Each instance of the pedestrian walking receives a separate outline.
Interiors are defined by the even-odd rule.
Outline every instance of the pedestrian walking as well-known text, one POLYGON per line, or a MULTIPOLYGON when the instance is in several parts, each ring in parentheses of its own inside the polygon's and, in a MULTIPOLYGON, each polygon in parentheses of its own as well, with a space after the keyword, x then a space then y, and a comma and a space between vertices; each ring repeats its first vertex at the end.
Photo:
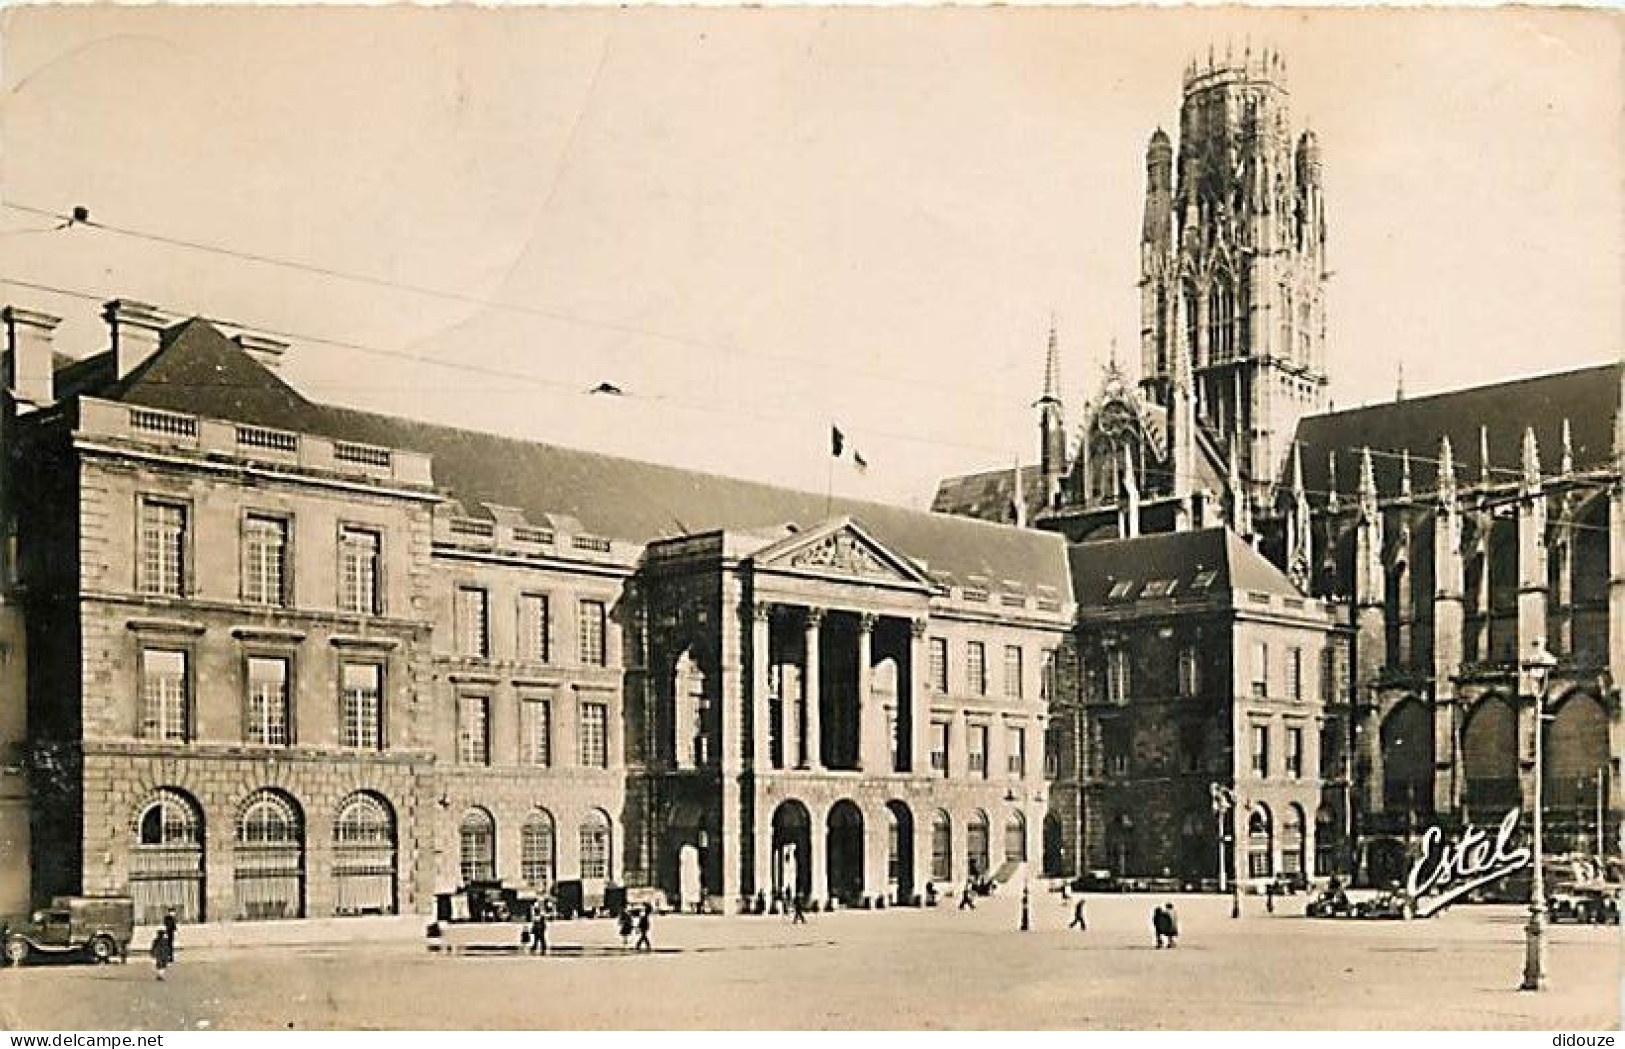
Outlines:
POLYGON ((792 894, 790 905, 793 913, 792 924, 806 924, 807 920, 802 898, 799 894, 792 894))
POLYGON ((154 960, 157 980, 162 981, 166 980, 166 972, 174 960, 174 942, 173 935, 167 927, 161 927, 155 934, 150 952, 154 960))
POLYGON ((168 933, 170 942, 172 947, 175 945, 177 936, 178 922, 176 914, 173 908, 166 910, 162 923, 164 928, 168 933))
POLYGON ((1266 884, 1266 910, 1268 914, 1273 914, 1275 910, 1275 900, 1277 889, 1275 882, 1272 881, 1266 884))
POLYGON ((646 950, 652 952, 652 945, 650 939, 650 934, 652 922, 652 909, 651 905, 645 905, 641 910, 637 923, 638 940, 635 946, 636 950, 642 951, 646 950))
POLYGON ((1087 931, 1086 908, 1086 899, 1080 895, 1074 909, 1072 919, 1068 927, 1069 929, 1075 927, 1082 931, 1087 931))
POLYGON ((1177 948, 1177 940, 1179 933, 1178 917, 1174 904, 1170 901, 1163 909, 1165 921, 1167 944, 1169 948, 1177 948))
POLYGON ((548 953, 547 934, 547 922, 545 910, 539 902, 533 910, 530 926, 530 953, 544 956, 548 953))
POLYGON ((1067 880, 1063 879, 1061 883, 1060 890, 1062 900, 1066 901, 1070 899, 1070 895, 1069 884, 1067 880))
POLYGON ((1168 927, 1167 916, 1162 906, 1156 906, 1151 917, 1156 940, 1156 948, 1161 950, 1165 945, 1165 940, 1168 935, 1168 927))
POLYGON ((627 906, 622 909, 619 919, 618 930, 623 950, 629 947, 634 929, 634 920, 631 906, 627 906))
POLYGON ((958 909, 963 910, 969 909, 974 911, 975 907, 974 897, 976 891, 972 881, 967 880, 962 892, 958 909))

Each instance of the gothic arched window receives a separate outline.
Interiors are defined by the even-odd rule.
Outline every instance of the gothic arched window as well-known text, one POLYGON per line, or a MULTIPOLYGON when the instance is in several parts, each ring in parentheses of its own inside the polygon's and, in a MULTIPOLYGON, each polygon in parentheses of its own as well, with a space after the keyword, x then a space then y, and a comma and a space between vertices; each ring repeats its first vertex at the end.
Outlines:
POLYGON ((1202 360, 1199 351, 1199 332, 1198 294, 1195 284, 1189 280, 1185 280, 1182 285, 1185 335, 1185 352, 1191 355, 1193 363, 1200 364, 1202 360))
POLYGON ((1234 305, 1232 287, 1229 278, 1221 273, 1215 279, 1210 291, 1208 318, 1209 339, 1208 344, 1209 360, 1220 361, 1228 359, 1233 353, 1233 337, 1234 305))

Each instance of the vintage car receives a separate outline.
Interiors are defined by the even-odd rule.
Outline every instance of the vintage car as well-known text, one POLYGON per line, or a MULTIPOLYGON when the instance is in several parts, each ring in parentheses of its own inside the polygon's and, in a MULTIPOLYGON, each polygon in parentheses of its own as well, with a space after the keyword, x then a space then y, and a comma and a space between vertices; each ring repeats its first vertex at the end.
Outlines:
POLYGON ((1072 881, 1071 887, 1074 891, 1093 892, 1125 892, 1124 886, 1112 871, 1107 869, 1093 869, 1085 872, 1072 881))
POLYGON ((1574 884, 1562 886, 1548 897, 1548 916, 1553 923, 1568 922, 1584 924, 1620 924, 1620 886, 1603 883, 1589 884, 1574 884))
POLYGON ((21 965, 34 954, 66 956, 75 955, 102 963, 126 957, 134 926, 134 905, 130 897, 56 897, 50 907, 36 911, 31 916, 5 920, 4 956, 12 965, 21 965))
POLYGON ((1339 888, 1324 890, 1308 903, 1305 910, 1306 916, 1314 918, 1344 918, 1352 916, 1353 905, 1345 891, 1339 888))
POLYGON ((1390 920, 1407 918, 1412 912, 1412 902, 1404 894, 1396 891, 1388 891, 1371 898, 1355 902, 1350 909, 1349 917, 1357 919, 1373 919, 1390 920))

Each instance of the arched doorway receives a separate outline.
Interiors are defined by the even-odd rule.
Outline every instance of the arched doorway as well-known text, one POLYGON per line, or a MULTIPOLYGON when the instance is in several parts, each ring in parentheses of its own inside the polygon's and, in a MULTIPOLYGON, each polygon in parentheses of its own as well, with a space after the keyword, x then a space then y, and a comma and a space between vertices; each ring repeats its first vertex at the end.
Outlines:
POLYGON ((235 857, 235 890, 238 920, 262 920, 304 917, 304 829, 301 815, 295 802, 280 791, 262 790, 250 796, 238 818, 235 857))
POLYGON ((945 810, 937 810, 932 819, 932 843, 931 878, 935 881, 947 883, 953 880, 952 860, 953 850, 951 817, 945 810))
POLYGON ((1127 814, 1119 814, 1107 825, 1105 839, 1108 866, 1115 876, 1121 877, 1129 875, 1134 853, 1134 822, 1127 814))
POLYGON ((1281 873, 1288 875, 1308 875, 1306 847, 1306 819, 1304 811, 1297 803, 1288 804, 1284 817, 1281 834, 1281 873))
POLYGON ((978 809, 973 812, 967 824, 966 843, 967 875, 973 878, 980 878, 988 875, 990 867, 989 842, 990 831, 988 815, 983 811, 978 809))
POLYGON ((811 872, 808 859, 811 854, 811 823, 808 811, 801 801, 791 799, 780 803, 774 811, 772 818, 772 840, 773 866, 771 883, 776 897, 782 898, 792 892, 796 898, 805 898, 810 894, 811 872))
POLYGON ((1260 804, 1251 811, 1248 817, 1248 877, 1253 878, 1267 878, 1273 875, 1273 817, 1267 806, 1260 804))
POLYGON ((888 879, 894 903, 905 906, 912 901, 915 891, 914 850, 915 827, 911 811, 906 804, 898 800, 890 800, 886 805, 888 824, 888 879))
POLYGON ((556 823, 551 813, 543 807, 530 812, 521 828, 521 879, 527 886, 544 894, 550 890, 556 878, 556 823))
POLYGON ((1046 814, 1042 826, 1043 841, 1042 872, 1045 877, 1062 877, 1065 873, 1064 845, 1061 822, 1054 814, 1046 814))
POLYGON ((156 925, 172 910, 178 922, 200 922, 204 916, 204 824, 200 808, 191 797, 177 790, 160 789, 139 812, 135 821, 130 866, 130 892, 134 901, 136 924, 156 925))
POLYGON ((1481 700, 1471 711, 1462 730, 1462 765, 1464 780, 1463 804, 1469 821, 1482 824, 1497 821, 1510 808, 1520 805, 1521 795, 1518 767, 1516 715, 1511 703, 1501 696, 1491 695, 1481 700))
POLYGON ((827 822, 826 854, 827 860, 827 883, 831 896, 849 907, 862 901, 864 887, 864 824, 861 812, 855 803, 844 799, 832 805, 827 822))
POLYGON ((459 824, 459 872, 463 886, 478 881, 490 881, 496 878, 496 830, 494 818, 486 809, 476 807, 465 812, 459 824))
POLYGON ((1598 790, 1602 790, 1602 816, 1607 820, 1608 730, 1607 716, 1601 704, 1588 692, 1570 692, 1553 709, 1544 740, 1543 802, 1547 829, 1546 851, 1550 853, 1565 851, 1594 853, 1604 851, 1598 844, 1597 810, 1598 790))
POLYGON ((1025 863, 1027 859, 1027 826, 1024 814, 1018 810, 1014 810, 1009 814, 1005 827, 1004 858, 1005 864, 1018 864, 1025 863))
POLYGON ((1424 705, 1413 697, 1404 700, 1390 712, 1381 727, 1381 741, 1383 773, 1383 808, 1390 816, 1398 815, 1409 821, 1433 811, 1433 774, 1434 754, 1433 719, 1424 705))
POLYGON ((392 810, 384 799, 368 791, 352 795, 340 804, 333 826, 334 859, 335 913, 342 916, 395 914, 397 908, 396 885, 397 848, 396 824, 392 810))

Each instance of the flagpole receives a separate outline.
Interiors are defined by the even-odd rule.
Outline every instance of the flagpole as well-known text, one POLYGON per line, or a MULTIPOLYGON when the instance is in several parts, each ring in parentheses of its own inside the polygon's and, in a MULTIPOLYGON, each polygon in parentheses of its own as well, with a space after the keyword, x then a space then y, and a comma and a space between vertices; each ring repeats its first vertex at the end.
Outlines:
MULTIPOLYGON (((833 469, 837 454, 832 451, 826 462, 826 497, 825 518, 827 519, 831 516, 832 510, 833 482, 833 469)), ((833 421, 830 425, 832 434, 839 432, 833 421)))

